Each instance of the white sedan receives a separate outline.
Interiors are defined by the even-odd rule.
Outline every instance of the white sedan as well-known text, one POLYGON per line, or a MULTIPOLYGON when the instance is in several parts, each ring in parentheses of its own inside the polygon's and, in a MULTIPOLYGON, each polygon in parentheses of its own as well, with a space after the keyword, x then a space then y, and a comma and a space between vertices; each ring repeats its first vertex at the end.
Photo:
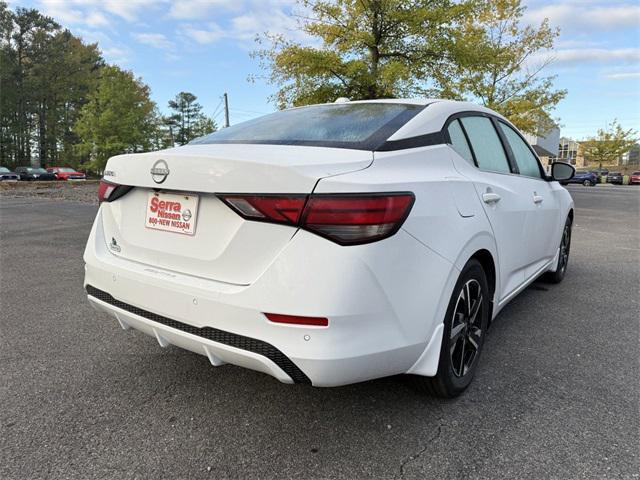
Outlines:
POLYGON ((286 383, 337 386, 395 374, 412 374, 418 384, 441 396, 457 396, 469 385, 476 369, 490 322, 509 301, 540 275, 559 283, 567 269, 574 209, 570 194, 558 182, 569 180, 575 171, 569 164, 555 163, 548 178, 532 148, 506 119, 490 110, 468 103, 439 100, 377 100, 318 105, 285 110, 215 132, 184 146, 162 151, 117 156, 109 159, 99 191, 101 203, 83 256, 86 263, 85 289, 93 306, 112 315, 124 329, 134 328, 155 337, 161 346, 175 345, 207 356, 214 367, 228 363, 264 372, 286 383))

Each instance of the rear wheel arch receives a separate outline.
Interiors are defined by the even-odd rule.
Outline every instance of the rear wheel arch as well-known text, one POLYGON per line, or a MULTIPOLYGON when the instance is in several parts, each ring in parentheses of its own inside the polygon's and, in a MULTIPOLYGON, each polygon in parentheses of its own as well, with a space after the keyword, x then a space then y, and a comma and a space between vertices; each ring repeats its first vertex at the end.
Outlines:
POLYGON ((482 249, 475 252, 469 259, 476 259, 481 264, 486 276, 491 298, 492 300, 490 304, 491 306, 490 316, 489 317, 491 322, 491 317, 496 289, 496 265, 492 253, 485 249, 482 249))

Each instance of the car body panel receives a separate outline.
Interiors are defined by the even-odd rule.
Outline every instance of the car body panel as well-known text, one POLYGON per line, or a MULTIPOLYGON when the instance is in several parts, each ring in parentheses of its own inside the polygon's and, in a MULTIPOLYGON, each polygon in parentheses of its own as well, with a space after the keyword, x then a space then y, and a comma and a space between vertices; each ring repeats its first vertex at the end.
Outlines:
POLYGON ((294 228, 277 224, 244 220, 214 195, 222 192, 283 193, 307 194, 311 192, 320 178, 365 168, 372 163, 372 153, 350 150, 301 147, 279 147, 256 145, 246 148, 242 145, 198 145, 159 153, 145 154, 139 157, 121 156, 109 161, 107 179, 115 178, 121 184, 138 186, 118 202, 104 205, 102 218, 106 241, 117 244, 114 254, 127 259, 156 267, 229 283, 245 285, 253 283, 287 244, 296 232, 294 228), (168 192, 198 192, 199 203, 194 237, 146 228, 145 223, 147 200, 151 191, 168 192), (155 183, 149 171, 157 161, 164 161, 170 172, 161 184, 155 183), (213 158, 203 155, 206 150, 214 154, 213 158), (309 164, 302 163, 303 158, 309 160, 309 164))
POLYGON ((27 181, 51 181, 56 179, 55 175, 46 171, 45 169, 29 167, 17 167, 15 171, 20 177, 20 180, 27 181))
POLYGON ((73 181, 82 180, 86 180, 86 176, 84 173, 80 172, 74 170, 67 167, 48 167, 47 171, 54 174, 58 180, 69 180, 73 181), (67 170, 72 170, 74 171, 65 171, 67 170))
POLYGON ((597 174, 593 172, 576 172, 573 178, 565 183, 572 183, 583 184, 586 182, 591 185, 595 185, 599 182, 599 178, 597 174))
MULTIPOLYGON (((437 372, 445 313, 462 267, 480 251, 488 253, 496 268, 492 316, 539 275, 554 268, 563 225, 573 205, 569 192, 553 180, 482 171, 465 160, 446 143, 372 152, 344 149, 271 145, 190 145, 164 151, 110 158, 104 174, 107 181, 136 187, 117 201, 101 204, 84 255, 86 266, 85 286, 96 288, 131 306, 130 312, 91 296, 92 304, 116 317, 122 325, 135 327, 155 337, 161 345, 175 344, 208 356, 214 366, 227 362, 265 372, 286 383, 293 379, 279 364, 246 351, 152 322, 132 312, 136 308, 173 319, 197 330, 208 327, 268 343, 292 361, 317 386, 341 385, 405 372, 429 376, 437 372), (344 194, 412 191, 416 201, 400 229, 391 237, 364 245, 344 246, 294 226, 244 220, 215 196, 224 193, 302 194, 344 194), (152 191, 198 193, 201 202, 195 237, 144 230, 145 200, 152 191), (329 319, 326 327, 275 324, 267 319, 265 312, 329 319), (162 159, 170 173, 157 184, 150 170, 162 159), (489 187, 503 198, 491 208, 481 198, 489 187)), ((464 103, 424 99, 426 108, 388 138, 395 141, 439 133, 452 114, 473 111, 488 115, 490 110, 464 103)))
POLYGON ((12 171, 5 167, 0 167, 0 181, 9 182, 15 182, 19 180, 20 178, 18 174, 12 171))

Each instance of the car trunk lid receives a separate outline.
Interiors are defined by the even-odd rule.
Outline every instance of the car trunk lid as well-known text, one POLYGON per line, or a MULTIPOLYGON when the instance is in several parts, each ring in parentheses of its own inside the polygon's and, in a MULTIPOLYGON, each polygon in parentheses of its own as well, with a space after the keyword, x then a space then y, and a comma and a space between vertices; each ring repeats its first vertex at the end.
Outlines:
POLYGON ((105 180, 136 187, 115 202, 102 204, 102 223, 106 241, 111 253, 119 257, 160 268, 224 282, 245 285, 254 282, 292 238, 297 229, 288 226, 244 220, 215 195, 220 193, 307 194, 312 192, 318 180, 322 178, 367 168, 372 163, 372 152, 314 147, 259 145, 231 145, 219 144, 187 146, 164 151, 113 157, 105 168, 105 180), (193 211, 194 230, 186 234, 150 228, 147 222, 152 196, 158 197, 155 202, 163 200, 178 201, 183 198, 193 211), (193 200, 197 196, 197 208, 193 200))

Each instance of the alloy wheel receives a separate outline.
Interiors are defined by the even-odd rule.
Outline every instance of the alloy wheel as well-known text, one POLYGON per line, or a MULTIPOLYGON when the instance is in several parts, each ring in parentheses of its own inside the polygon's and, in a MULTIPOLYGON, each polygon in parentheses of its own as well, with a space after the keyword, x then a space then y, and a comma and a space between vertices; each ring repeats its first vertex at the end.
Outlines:
POLYGON ((450 338, 449 344, 451 365, 455 376, 462 377, 472 368, 477 356, 481 343, 483 333, 482 324, 482 308, 483 296, 481 287, 478 281, 470 278, 463 286, 458 296, 451 321, 450 338))
POLYGON ((567 222, 564 229, 560 247, 559 262, 558 269, 562 271, 566 269, 568 262, 570 250, 571 232, 571 223, 567 222))

